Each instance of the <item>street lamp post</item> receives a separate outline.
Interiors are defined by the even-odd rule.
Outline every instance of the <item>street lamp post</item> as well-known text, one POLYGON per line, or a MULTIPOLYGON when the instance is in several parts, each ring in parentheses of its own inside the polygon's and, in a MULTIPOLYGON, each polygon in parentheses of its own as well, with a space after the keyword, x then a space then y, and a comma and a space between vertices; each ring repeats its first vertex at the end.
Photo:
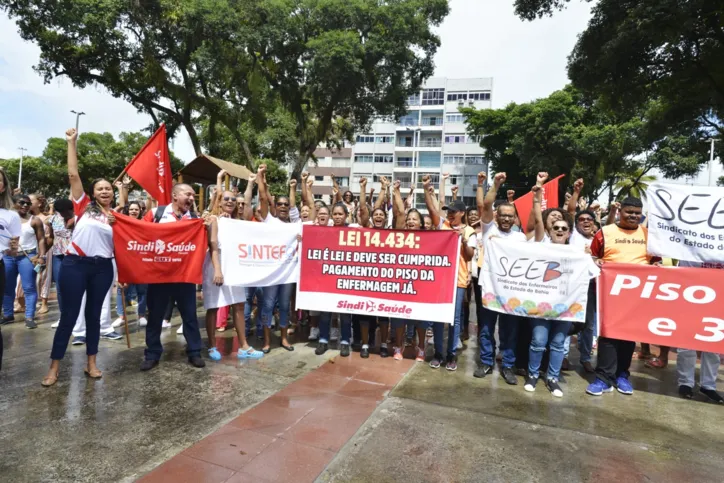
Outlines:
POLYGON ((713 186, 713 179, 712 174, 713 176, 715 157, 714 158, 715 147, 715 143, 717 140, 711 137, 710 141, 711 145, 710 146, 710 157, 708 169, 708 186, 713 186))
POLYGON ((18 188, 19 190, 21 187, 22 175, 22 171, 24 156, 24 152, 28 149, 21 147, 17 149, 19 149, 21 153, 21 157, 19 167, 18 188))
POLYGON ((74 110, 69 111, 74 114, 76 114, 76 133, 78 133, 79 125, 79 118, 81 115, 85 115, 85 113, 83 112, 77 112, 74 110))

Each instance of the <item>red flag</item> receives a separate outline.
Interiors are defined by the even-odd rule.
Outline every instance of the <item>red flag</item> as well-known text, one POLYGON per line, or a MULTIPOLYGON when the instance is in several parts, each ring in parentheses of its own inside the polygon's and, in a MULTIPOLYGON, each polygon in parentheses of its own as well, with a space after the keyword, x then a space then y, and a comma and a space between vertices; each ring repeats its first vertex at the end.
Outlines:
POLYGON ((116 213, 116 222, 113 226, 113 233, 115 258, 118 270, 118 280, 122 283, 140 284, 155 283, 202 283, 202 268, 207 249, 207 236, 206 227, 201 219, 184 220, 171 223, 151 223, 116 213))
MULTIPOLYGON (((543 191, 541 209, 556 208, 558 207, 558 196, 559 180, 565 175, 561 175, 543 185, 543 191)), ((513 201, 522 224, 523 230, 525 230, 527 225, 528 220, 533 204, 533 193, 531 192, 513 201)))
POLYGON ((167 205, 171 203, 172 177, 165 126, 163 123, 127 166, 125 172, 132 178, 155 199, 157 200, 159 205, 167 205))

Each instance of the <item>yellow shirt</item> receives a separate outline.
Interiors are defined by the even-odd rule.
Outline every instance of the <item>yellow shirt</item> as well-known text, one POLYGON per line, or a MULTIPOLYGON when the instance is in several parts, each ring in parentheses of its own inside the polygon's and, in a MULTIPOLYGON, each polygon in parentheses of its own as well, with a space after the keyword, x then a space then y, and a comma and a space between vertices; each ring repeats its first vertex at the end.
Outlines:
MULTIPOLYGON (((466 288, 468 285, 469 272, 468 265, 468 261, 465 259, 461 250, 459 258, 459 265, 457 281, 457 288, 466 288)), ((472 227, 466 225, 463 231, 463 240, 466 245, 470 236, 476 233, 472 227)), ((453 229, 448 220, 442 224, 441 230, 451 230, 453 229)))
POLYGON ((605 262, 640 264, 650 264, 651 258, 647 252, 647 245, 648 231, 645 227, 640 226, 635 230, 625 230, 619 227, 615 224, 610 224, 603 227, 595 236, 591 248, 592 253, 605 262))

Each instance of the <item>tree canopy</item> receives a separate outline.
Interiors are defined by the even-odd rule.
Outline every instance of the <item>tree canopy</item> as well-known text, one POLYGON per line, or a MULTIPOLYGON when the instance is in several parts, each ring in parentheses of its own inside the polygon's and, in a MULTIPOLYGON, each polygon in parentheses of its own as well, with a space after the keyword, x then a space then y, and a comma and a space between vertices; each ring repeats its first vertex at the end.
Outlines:
MULTIPOLYGON (((599 97, 617 112, 630 114, 645 107, 650 101, 657 101, 659 119, 671 126, 704 126, 711 135, 721 137, 724 131, 724 3, 707 0, 599 0, 592 9, 592 17, 586 29, 581 34, 569 58, 568 76, 576 87, 595 97, 599 97)), ((529 20, 552 14, 566 5, 569 0, 514 0, 516 12, 522 18, 529 20)))
MULTIPOLYGON (((129 161, 135 156, 149 137, 142 133, 120 133, 118 141, 109 133, 82 132, 79 137, 77 143, 80 175, 87 187, 94 178, 108 178, 120 174, 129 161)), ((54 137, 49 139, 43 153, 37 157, 24 157, 23 164, 22 191, 26 193, 42 192, 48 197, 67 195, 69 190, 67 171, 67 143, 64 138, 54 137)), ((3 160, 2 165, 5 169, 14 187, 16 187, 19 170, 20 158, 3 160)), ((181 162, 170 150, 169 154, 173 173, 183 167, 181 162)))
MULTIPOLYGON (((644 176, 655 168, 670 178, 695 174, 706 160, 706 146, 698 141, 700 136, 696 130, 666 129, 656 120, 657 103, 651 103, 633 116, 623 118, 608 110, 604 102, 587 98, 581 91, 569 86, 545 98, 523 104, 512 103, 502 109, 460 109, 466 117, 469 133, 480 137, 493 170, 508 172, 508 183, 518 184, 533 180, 537 171, 547 171, 553 177, 565 173, 564 185, 580 177, 585 181, 584 195, 594 199, 607 190, 611 191, 622 178, 632 178, 635 185, 637 175, 644 176)), ((620 183, 619 190, 629 185, 620 183)))
POLYGON ((0 0, 0 7, 16 20, 23 38, 35 42, 42 51, 37 70, 47 81, 65 75, 77 86, 102 85, 114 96, 127 100, 139 110, 150 115, 155 125, 165 120, 171 133, 183 126, 198 154, 204 146, 215 157, 225 141, 233 140, 236 157, 228 160, 252 166, 256 158, 270 155, 279 162, 293 161, 293 172, 297 175, 320 143, 334 143, 350 137, 353 130, 365 127, 374 116, 397 116, 404 112, 406 100, 434 70, 432 59, 441 41, 432 29, 448 14, 448 0, 395 0, 381 3, 376 0, 187 0, 111 1, 79 0, 60 4, 43 0, 0 0))

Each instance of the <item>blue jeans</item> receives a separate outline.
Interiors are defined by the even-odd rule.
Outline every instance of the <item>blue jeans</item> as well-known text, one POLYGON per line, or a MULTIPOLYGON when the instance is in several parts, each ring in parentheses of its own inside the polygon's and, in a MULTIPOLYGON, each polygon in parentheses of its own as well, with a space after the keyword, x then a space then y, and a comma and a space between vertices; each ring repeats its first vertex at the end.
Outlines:
POLYGON ((558 379, 564 357, 564 343, 572 322, 541 319, 530 319, 533 331, 529 354, 529 363, 528 372, 530 377, 538 378, 540 366, 547 345, 550 344, 549 364, 547 374, 547 379, 558 379))
MULTIPOLYGON (((320 334, 319 343, 329 343, 332 313, 328 312, 323 312, 320 314, 319 323, 320 334)), ((341 343, 349 344, 351 336, 351 314, 340 314, 341 330, 341 343)))
POLYGON ((292 293, 295 284, 291 283, 265 287, 262 290, 261 324, 267 327, 271 327, 273 318, 273 312, 278 301, 279 313, 279 325, 283 328, 287 327, 289 322, 289 312, 292 293))
POLYGON ((59 309, 62 313, 62 297, 59 288, 59 282, 62 264, 65 255, 53 255, 52 272, 52 280, 56 285, 56 295, 58 303, 59 309))
MULTIPOLYGON (((250 334, 252 326, 251 325, 251 313, 252 315, 254 297, 256 296, 258 306, 258 310, 262 308, 263 302, 263 292, 261 288, 251 287, 245 287, 246 298, 246 302, 244 307, 245 329, 247 337, 250 334)), ((257 319, 259 322, 256 327, 258 336, 261 332, 261 315, 257 319)))
POLYGON ((461 331, 466 288, 460 288, 458 287, 456 291, 454 320, 452 325, 439 322, 433 323, 434 349, 436 355, 442 355, 443 347, 444 327, 448 325, 447 359, 452 360, 456 358, 457 343, 460 336, 461 331))
POLYGON ((3 312, 6 317, 12 317, 16 292, 16 287, 18 274, 20 275, 22 287, 25 293, 26 309, 25 320, 34 319, 36 308, 37 299, 36 278, 37 273, 34 270, 34 266, 29 257, 35 256, 37 252, 34 250, 27 252, 28 256, 23 254, 15 257, 3 256, 6 280, 3 303, 3 312))
POLYGON ((518 330, 518 325, 522 319, 525 324, 528 319, 508 314, 497 313, 486 308, 482 308, 482 323, 479 323, 479 331, 480 363, 486 365, 493 366, 495 358, 495 329, 498 319, 500 319, 499 331, 500 345, 500 349, 503 355, 502 366, 505 368, 512 368, 515 364, 515 352, 518 330))
MULTIPOLYGON (((138 303, 137 307, 138 311, 137 312, 139 317, 145 316, 147 309, 146 299, 147 293, 148 285, 144 284, 129 284, 125 291, 126 303, 136 297, 138 303)), ((116 299, 117 314, 119 317, 123 316, 123 311, 120 285, 117 289, 117 301, 116 299)))
POLYGON ((181 316, 183 325, 183 334, 187 342, 186 352, 188 357, 199 356, 202 347, 202 343, 197 316, 196 285, 189 283, 165 283, 161 284, 148 284, 148 322, 146 330, 146 342, 145 359, 150 360, 160 360, 163 350, 161 342, 162 323, 169 301, 175 301, 181 316))
POLYGON ((73 255, 66 255, 63 261, 58 284, 58 290, 62 295, 64 302, 58 327, 55 334, 50 359, 57 360, 63 359, 74 327, 78 318, 84 293, 86 294, 86 303, 84 312, 86 324, 86 355, 97 355, 100 335, 100 318, 103 304, 106 296, 113 282, 114 272, 112 259, 96 257, 80 257, 73 255))
POLYGON ((417 320, 402 319, 396 318, 391 318, 391 327, 393 331, 401 327, 406 327, 407 334, 408 338, 414 338, 415 330, 416 328, 420 328, 427 329, 432 328, 434 323, 432 322, 417 320))

